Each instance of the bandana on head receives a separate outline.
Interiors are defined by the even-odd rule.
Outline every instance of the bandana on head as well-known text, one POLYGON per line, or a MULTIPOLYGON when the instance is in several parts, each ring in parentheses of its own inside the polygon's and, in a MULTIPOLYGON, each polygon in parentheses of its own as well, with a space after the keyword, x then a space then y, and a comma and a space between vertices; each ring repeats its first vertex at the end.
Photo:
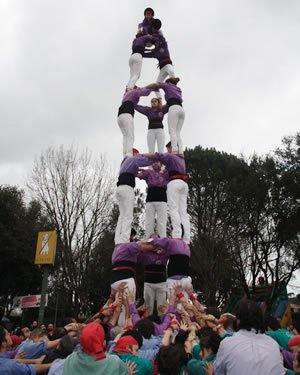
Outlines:
POLYGON ((300 335, 297 335, 293 337, 288 341, 288 347, 290 348, 294 346, 299 346, 300 344, 300 335))
POLYGON ((133 345, 138 345, 138 342, 131 336, 122 336, 117 342, 114 349, 117 350, 122 349, 126 349, 128 346, 133 345))
POLYGON ((103 344, 105 335, 103 327, 98 323, 88 323, 84 328, 80 336, 80 343, 82 346, 85 353, 92 355, 97 357, 96 361, 106 358, 105 354, 103 352, 103 344))

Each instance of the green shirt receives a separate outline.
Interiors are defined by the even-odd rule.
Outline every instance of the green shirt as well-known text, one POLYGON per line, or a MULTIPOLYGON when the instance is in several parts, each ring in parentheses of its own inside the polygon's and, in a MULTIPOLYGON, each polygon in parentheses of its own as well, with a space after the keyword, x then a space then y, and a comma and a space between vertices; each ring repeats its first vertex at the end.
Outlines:
POLYGON ((98 358, 83 352, 74 352, 65 359, 63 375, 81 375, 85 374, 94 375, 128 375, 128 370, 126 364, 116 356, 107 354, 105 359, 94 361, 98 358))
POLYGON ((200 360, 202 360, 200 353, 201 349, 199 345, 194 345, 192 351, 192 353, 193 359, 200 360))
POLYGON ((206 375, 206 373, 203 367, 207 368, 207 362, 214 362, 216 358, 216 354, 212 354, 212 355, 207 356, 205 360, 202 360, 192 359, 188 362, 187 366, 188 374, 191 375, 206 375))
POLYGON ((287 330, 283 329, 280 329, 276 331, 268 331, 266 332, 268 336, 272 337, 279 345, 279 346, 284 348, 284 349, 289 351, 288 345, 288 341, 293 337, 296 336, 287 330))
POLYGON ((137 364, 136 369, 134 370, 138 370, 138 375, 152 375, 153 371, 153 366, 150 360, 147 360, 136 356, 132 354, 124 354, 112 353, 112 355, 114 355, 118 357, 125 363, 129 361, 134 362, 137 364))

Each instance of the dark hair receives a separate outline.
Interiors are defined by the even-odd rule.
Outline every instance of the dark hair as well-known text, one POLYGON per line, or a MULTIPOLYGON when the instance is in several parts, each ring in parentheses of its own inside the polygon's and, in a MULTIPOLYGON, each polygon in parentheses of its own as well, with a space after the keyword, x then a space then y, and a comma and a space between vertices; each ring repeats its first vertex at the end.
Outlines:
POLYGON ((0 326, 0 347, 4 341, 5 343, 6 341, 5 337, 6 333, 5 330, 3 326, 0 326))
POLYGON ((134 329, 138 331, 144 338, 148 339, 153 335, 155 331, 153 322, 150 319, 146 318, 147 319, 142 319, 136 322, 134 326, 134 329))
POLYGON ((18 328, 15 333, 16 336, 20 337, 21 336, 25 337, 24 334, 23 330, 20 328, 18 328))
POLYGON ((216 354, 219 348, 221 340, 220 336, 215 332, 213 331, 209 334, 211 335, 204 336, 201 338, 200 345, 201 349, 207 348, 205 349, 211 349, 213 352, 213 354, 216 354))
POLYGON ((75 345, 75 341, 71 336, 67 335, 61 338, 60 345, 59 351, 61 355, 65 358, 70 354, 73 352, 75 345))
POLYGON ((185 342, 188 337, 188 333, 186 332, 182 332, 182 331, 178 333, 175 338, 175 345, 184 345, 185 342))
POLYGON ((264 333, 265 332, 262 312, 259 307, 254 301, 250 300, 243 300, 238 303, 234 311, 234 313, 239 321, 239 329, 244 329, 250 331, 253 327, 256 331, 257 334, 259 332, 264 333))
POLYGON ((48 332, 40 328, 36 328, 31 331, 30 335, 31 339, 32 337, 36 337, 40 338, 44 336, 47 336, 48 338, 48 332))
POLYGON ((268 327, 273 331, 277 331, 277 330, 281 329, 281 326, 279 322, 275 317, 271 316, 266 316, 264 319, 264 327, 266 331, 268 327))
POLYGON ((215 307, 207 307, 205 311, 206 314, 209 314, 214 316, 215 318, 220 319, 220 313, 219 309, 218 309, 215 307))
POLYGON ((236 332, 237 327, 236 323, 236 319, 233 317, 230 317, 226 318, 226 320, 223 325, 225 330, 229 328, 232 328, 234 332, 235 330, 236 332))
POLYGON ((147 11, 148 11, 152 12, 152 16, 154 17, 154 10, 151 8, 146 8, 144 11, 144 17, 147 11))
POLYGON ((180 345, 171 345, 166 346, 162 346, 157 354, 155 362, 156 362, 158 369, 158 373, 162 375, 177 375, 180 371, 185 359, 185 353, 184 348, 180 345))
POLYGON ((167 83, 171 83, 175 85, 177 85, 177 84, 180 80, 180 78, 176 77, 172 77, 168 78, 165 82, 167 83))
POLYGON ((139 348, 141 348, 141 347, 143 343, 143 338, 140 332, 136 330, 132 329, 130 329, 126 331, 121 337, 128 336, 132 336, 138 343, 139 348))
POLYGON ((196 332, 197 337, 198 335, 199 340, 201 340, 201 338, 205 336, 209 336, 211 333, 212 332, 213 332, 212 328, 209 327, 209 326, 205 326, 203 327, 196 332))
POLYGON ((53 332, 51 338, 50 336, 51 341, 64 337, 67 334, 66 330, 62 327, 57 327, 53 329, 53 332))
POLYGON ((160 29, 162 24, 160 20, 156 18, 157 19, 153 19, 151 23, 151 27, 155 29, 155 30, 159 30, 160 29))

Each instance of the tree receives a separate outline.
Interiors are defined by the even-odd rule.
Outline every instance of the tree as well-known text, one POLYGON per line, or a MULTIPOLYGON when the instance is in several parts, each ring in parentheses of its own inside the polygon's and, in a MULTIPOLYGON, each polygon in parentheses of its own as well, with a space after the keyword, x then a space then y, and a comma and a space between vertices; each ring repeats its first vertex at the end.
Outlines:
POLYGON ((37 236, 38 232, 44 230, 47 220, 42 214, 41 207, 38 202, 32 201, 26 205, 24 197, 24 192, 13 186, 0 186, 0 272, 1 276, 0 283, 0 313, 3 313, 4 309, 8 310, 8 315, 10 312, 12 298, 17 296, 40 293, 41 287, 41 272, 40 267, 34 264, 37 236))
POLYGON ((87 310, 88 288, 90 276, 89 272, 93 259, 92 254, 101 237, 110 226, 110 216, 113 205, 113 198, 115 181, 111 176, 110 171, 104 157, 94 160, 88 151, 80 152, 72 147, 66 151, 62 146, 58 149, 50 148, 41 155, 40 159, 36 160, 28 185, 33 197, 39 201, 57 232, 58 238, 57 245, 56 276, 70 293, 75 316, 87 310))
POLYGON ((205 302, 210 305, 217 305, 226 298, 235 282, 236 278, 229 251, 229 240, 232 233, 232 229, 238 223, 239 207, 242 203, 240 192, 244 187, 244 179, 247 172, 247 164, 243 160, 231 155, 219 152, 214 149, 204 149, 199 146, 192 150, 186 150, 185 155, 189 185, 188 211, 191 219, 192 237, 191 247, 192 255, 191 259, 193 280, 196 288, 202 292, 205 302))

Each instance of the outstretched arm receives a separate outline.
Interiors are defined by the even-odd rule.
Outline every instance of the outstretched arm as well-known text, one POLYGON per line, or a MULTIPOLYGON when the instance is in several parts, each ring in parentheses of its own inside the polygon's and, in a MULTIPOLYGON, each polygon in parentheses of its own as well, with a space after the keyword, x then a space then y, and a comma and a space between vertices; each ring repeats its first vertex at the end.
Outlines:
POLYGON ((150 89, 155 91, 158 90, 159 86, 159 84, 157 83, 154 83, 150 84, 144 87, 145 88, 150 89))

